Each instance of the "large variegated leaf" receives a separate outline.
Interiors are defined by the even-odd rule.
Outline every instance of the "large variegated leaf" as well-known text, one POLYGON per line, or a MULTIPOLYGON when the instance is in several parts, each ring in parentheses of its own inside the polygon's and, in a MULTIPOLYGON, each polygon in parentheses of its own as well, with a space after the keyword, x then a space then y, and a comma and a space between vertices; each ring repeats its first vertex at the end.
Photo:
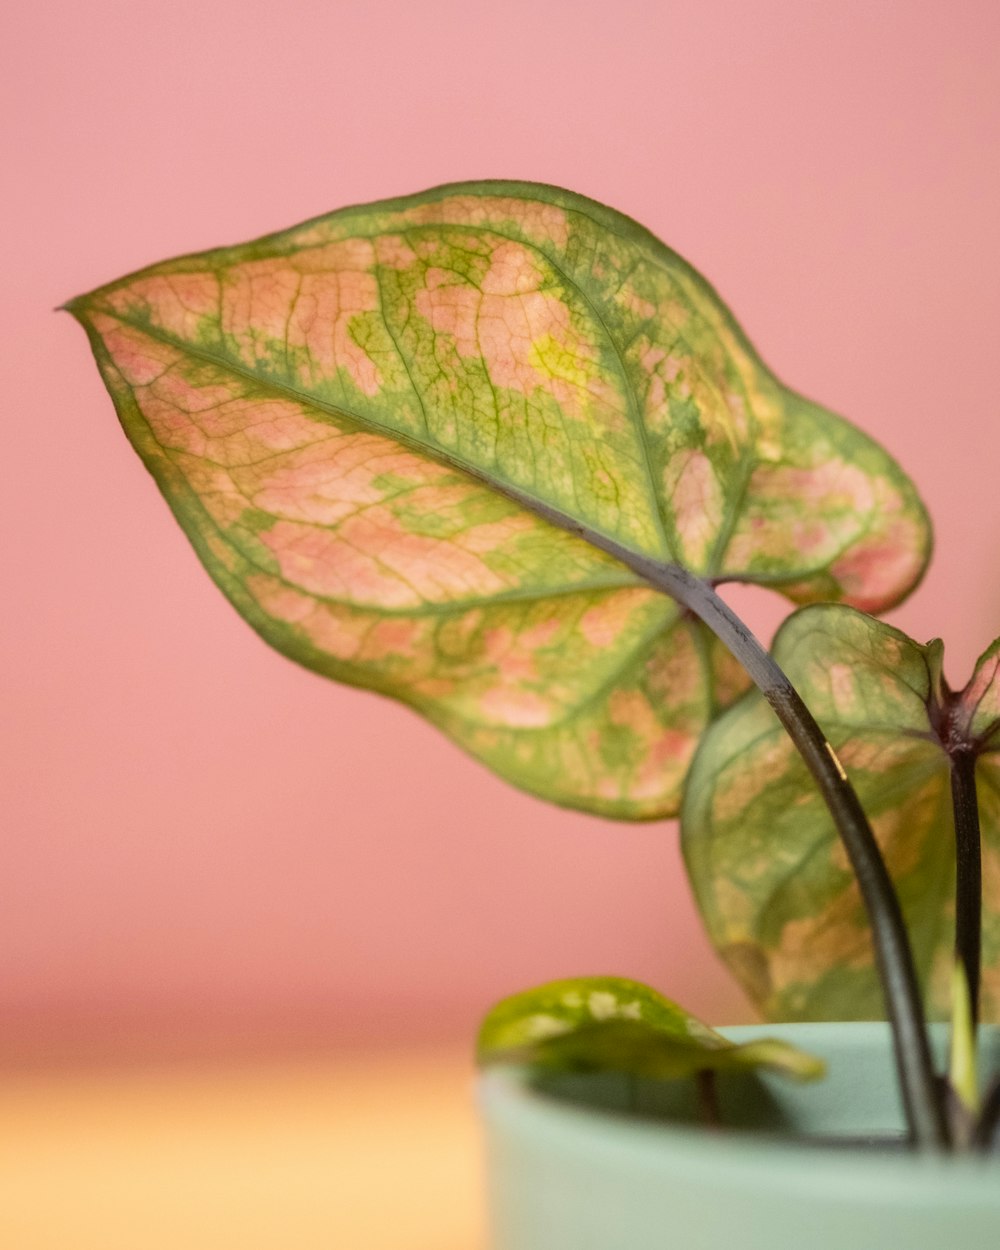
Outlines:
POLYGON ((717 580, 737 578, 775 585, 796 601, 841 598, 876 611, 902 597, 921 574, 928 548, 927 519, 910 483, 882 450, 848 424, 787 391, 767 372, 705 281, 641 227, 611 210, 562 190, 526 184, 485 183, 446 187, 405 199, 347 209, 253 243, 165 262, 73 301, 126 430, 215 580, 253 626, 281 652, 326 675, 393 695, 411 705, 510 781, 556 801, 627 818, 671 813, 700 730, 742 682, 702 629, 653 591, 628 562, 634 557, 677 563, 717 580))
POLYGON ((613 1071, 659 1080, 689 1077, 708 1071, 743 1071, 764 1068, 798 1080, 818 1079, 826 1070, 822 1061, 779 1039, 767 1038, 736 1045, 651 988, 621 977, 584 977, 551 982, 502 1000, 489 1012, 481 1027, 476 1054, 481 1065, 511 1063, 556 1070, 583 1072, 613 1071))
MULTIPOLYGON (((986 1019, 1000 1016, 1000 698, 997 679, 1000 645, 994 644, 978 662, 973 679, 963 691, 952 694, 943 683, 941 643, 917 644, 899 631, 845 606, 818 606, 801 609, 784 624, 775 641, 774 654, 819 721, 867 811, 899 893, 927 996, 936 1014, 948 1014, 954 938, 955 842, 949 759, 943 742, 960 743, 978 752, 976 772, 982 818, 984 900, 982 1013, 986 1019)), ((747 695, 707 732, 691 770, 682 815, 684 850, 693 887, 714 944, 764 1014, 775 1019, 874 1018, 884 1013, 882 996, 874 970, 870 930, 854 879, 824 804, 774 714, 758 695, 747 695)))

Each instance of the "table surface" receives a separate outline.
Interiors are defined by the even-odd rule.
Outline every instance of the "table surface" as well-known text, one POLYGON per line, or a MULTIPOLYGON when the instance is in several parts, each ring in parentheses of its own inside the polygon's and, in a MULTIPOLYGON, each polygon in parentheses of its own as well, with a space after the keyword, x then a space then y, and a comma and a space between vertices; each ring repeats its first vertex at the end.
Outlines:
POLYGON ((483 1250, 481 1152, 468 1054, 451 1052, 340 1058, 335 1060, 198 1065, 180 1063, 133 1069, 4 1073, 0 1080, 0 1245, 7 1250, 370 1250, 483 1250))

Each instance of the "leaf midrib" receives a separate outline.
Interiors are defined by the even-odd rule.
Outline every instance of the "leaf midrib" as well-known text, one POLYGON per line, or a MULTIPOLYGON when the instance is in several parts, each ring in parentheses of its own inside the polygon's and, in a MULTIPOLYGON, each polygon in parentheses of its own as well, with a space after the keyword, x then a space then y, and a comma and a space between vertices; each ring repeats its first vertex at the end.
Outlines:
POLYGON ((315 410, 319 415, 348 421, 360 429, 395 442, 417 455, 467 476, 531 512, 542 520, 582 539, 628 568, 645 583, 654 585, 646 570, 675 567, 653 555, 622 543, 619 539, 576 518, 518 486, 498 480, 476 466, 436 444, 423 443, 405 432, 383 424, 379 421, 300 390, 288 383, 258 374, 241 363, 194 345, 140 319, 133 318, 102 305, 93 307, 85 300, 73 306, 75 315, 99 313, 152 339, 217 369, 228 371, 262 389, 315 410))

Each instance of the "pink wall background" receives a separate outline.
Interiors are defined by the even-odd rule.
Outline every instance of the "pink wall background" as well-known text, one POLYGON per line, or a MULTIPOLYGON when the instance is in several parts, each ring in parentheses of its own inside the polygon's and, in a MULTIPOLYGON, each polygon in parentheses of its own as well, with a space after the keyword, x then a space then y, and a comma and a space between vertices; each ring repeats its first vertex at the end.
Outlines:
MULTIPOLYGON (((938 556, 922 589, 894 619, 919 637, 945 635, 956 682, 1000 628, 1000 495, 996 492, 1000 299, 1000 10, 996 3, 783 2, 451 3, 57 2, 20 0, 1 19, 6 241, 1 312, 4 349, 2 782, 4 811, 0 897, 0 1047, 10 1054, 278 1045, 467 1033, 491 998, 547 976, 616 970, 648 979, 719 1021, 750 1012, 708 950, 687 895, 672 825, 618 826, 550 808, 506 788, 399 706, 325 683, 266 650, 212 587, 120 432, 78 327, 50 310, 65 298, 166 255, 242 240, 339 206, 469 177, 500 176, 557 182, 611 203, 649 225, 713 279, 779 375, 854 419, 892 447, 920 484, 937 522, 938 556)), ((769 629, 774 609, 751 603, 747 612, 769 629)))

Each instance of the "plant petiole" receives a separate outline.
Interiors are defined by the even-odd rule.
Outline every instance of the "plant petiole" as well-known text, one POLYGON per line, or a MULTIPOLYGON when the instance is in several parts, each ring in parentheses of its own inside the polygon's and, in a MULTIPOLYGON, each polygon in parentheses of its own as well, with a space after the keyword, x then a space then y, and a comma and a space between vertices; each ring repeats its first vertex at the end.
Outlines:
POLYGON ((783 671, 745 625, 708 584, 681 567, 632 558, 626 561, 652 583, 699 617, 742 665, 780 719, 822 793, 851 862, 872 927, 875 955, 890 1021, 906 1117, 914 1146, 927 1151, 947 1150, 950 1145, 950 1134, 931 1054, 921 996, 911 948, 898 898, 874 834, 846 773, 830 743, 783 671))

